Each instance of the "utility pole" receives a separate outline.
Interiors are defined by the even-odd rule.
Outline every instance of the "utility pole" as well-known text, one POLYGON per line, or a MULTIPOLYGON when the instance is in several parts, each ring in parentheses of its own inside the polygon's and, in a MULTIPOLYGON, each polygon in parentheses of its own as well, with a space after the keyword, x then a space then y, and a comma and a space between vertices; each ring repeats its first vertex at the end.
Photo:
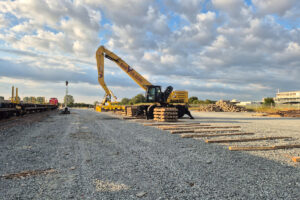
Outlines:
POLYGON ((68 81, 65 82, 66 88, 66 92, 64 100, 65 100, 65 106, 63 110, 62 109, 61 114, 70 114, 70 111, 67 106, 68 104, 68 81))
POLYGON ((68 81, 65 82, 66 86, 66 91, 65 98, 66 96, 65 103, 65 107, 67 107, 68 103, 68 81))

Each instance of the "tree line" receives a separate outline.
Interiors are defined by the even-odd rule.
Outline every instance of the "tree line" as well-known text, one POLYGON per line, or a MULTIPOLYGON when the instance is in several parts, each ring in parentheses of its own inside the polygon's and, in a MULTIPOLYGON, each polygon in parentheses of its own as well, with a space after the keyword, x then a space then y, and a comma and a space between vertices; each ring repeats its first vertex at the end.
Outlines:
MULTIPOLYGON (((118 103, 116 104, 121 105, 132 105, 146 102, 146 99, 144 95, 143 94, 139 94, 131 98, 122 98, 122 100, 118 103)), ((70 107, 92 107, 99 103, 100 102, 96 101, 95 100, 94 105, 83 103, 75 103, 72 95, 66 95, 64 99, 65 103, 67 99, 68 105, 70 107)), ((188 103, 191 104, 214 104, 217 102, 209 99, 203 100, 197 98, 199 97, 193 96, 188 99, 188 103)), ((268 98, 264 98, 263 106, 264 105, 266 106, 275 105, 274 99, 271 97, 266 97, 268 98)))

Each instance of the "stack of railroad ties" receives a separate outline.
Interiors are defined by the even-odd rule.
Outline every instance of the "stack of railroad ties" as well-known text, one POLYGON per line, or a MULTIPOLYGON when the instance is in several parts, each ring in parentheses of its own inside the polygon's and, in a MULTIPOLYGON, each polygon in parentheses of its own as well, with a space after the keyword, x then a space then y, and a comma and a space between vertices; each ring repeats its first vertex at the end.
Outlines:
POLYGON ((155 121, 166 122, 174 122, 178 121, 178 112, 177 108, 173 107, 159 107, 154 109, 154 119, 155 121))
POLYGON ((138 112, 137 106, 125 106, 125 108, 122 112, 121 110, 121 113, 123 116, 134 117, 137 115, 137 110, 138 112))
MULTIPOLYGON (((300 148, 300 144, 293 143, 294 139, 288 136, 255 136, 254 137, 255 133, 248 132, 244 132, 241 130, 241 126, 233 125, 218 125, 204 124, 197 122, 191 123, 183 122, 179 122, 173 123, 171 122, 167 123, 157 122, 152 123, 143 123, 144 126, 151 126, 163 130, 170 132, 172 134, 180 134, 181 138, 187 138, 200 139, 205 138, 205 143, 218 143, 228 145, 232 143, 254 142, 259 141, 281 140, 283 139, 288 142, 283 145, 274 145, 270 144, 270 142, 268 146, 258 146, 254 145, 246 146, 230 146, 227 148, 231 151, 261 151, 274 150, 287 149, 300 148), (213 138, 217 138, 222 136, 222 139, 210 139, 213 138)), ((295 162, 300 162, 300 156, 291 156, 291 159, 295 162)))
MULTIPOLYGON (((177 108, 173 107, 159 107, 155 108, 153 113, 154 115, 154 119, 155 121, 166 122, 176 122, 178 119, 178 112, 177 108)), ((137 114, 138 109, 137 106, 127 106, 121 113, 124 116, 133 117, 135 117, 137 114)), ((119 113, 117 113, 117 114, 121 114, 119 113)))

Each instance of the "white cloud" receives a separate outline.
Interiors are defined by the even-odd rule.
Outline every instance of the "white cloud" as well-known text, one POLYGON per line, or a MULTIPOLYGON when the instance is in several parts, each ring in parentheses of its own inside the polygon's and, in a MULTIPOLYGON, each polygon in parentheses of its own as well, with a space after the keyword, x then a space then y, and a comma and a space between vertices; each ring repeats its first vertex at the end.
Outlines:
MULTIPOLYGON (((9 30, 16 32, 24 32, 26 35, 18 35, 18 39, 14 41, 10 40, 10 45, 16 48, 25 49, 33 49, 50 53, 54 52, 69 53, 73 53, 77 55, 91 56, 99 42, 98 33, 100 26, 101 15, 99 11, 90 8, 82 4, 77 4, 67 0, 61 1, 17 0, 19 1, 0 2, 0 11, 4 13, 10 13, 23 22, 14 26, 9 30), (82 47, 78 46, 79 42, 82 47)), ((9 34, 3 34, 2 38, 9 38, 9 34)))
POLYGON ((6 28, 8 25, 9 24, 7 20, 4 15, 0 13, 0 28, 6 28))
POLYGON ((294 6, 297 1, 298 0, 263 0, 265 1, 258 0, 254 0, 252 1, 254 5, 255 6, 256 6, 259 12, 263 14, 277 14, 282 16, 285 15, 286 12, 294 6))
POLYGON ((191 22, 195 22, 196 17, 199 13, 201 9, 203 7, 202 3, 205 1, 201 0, 164 0, 164 3, 166 7, 170 8, 170 10, 176 13, 177 13, 185 19, 191 21, 191 22))
MULTIPOLYGON (((294 85, 299 85, 299 40, 300 36, 299 23, 299 2, 290 0, 284 1, 259 1, 253 0, 253 5, 248 5, 242 0, 213 0, 209 2, 201 0, 165 0, 161 1, 135 0, 122 1, 116 0, 47 0, 43 1, 35 0, 0 1, 0 45, 2 76, 29 80, 38 82, 43 86, 43 80, 57 82, 68 79, 76 85, 79 96, 89 95, 89 92, 80 95, 80 91, 87 90, 90 84, 93 89, 98 85, 94 53, 99 44, 103 44, 118 55, 153 83, 165 86, 173 85, 175 89, 188 89, 191 95, 207 96, 206 98, 230 97, 234 98, 255 96, 259 99, 263 96, 273 94, 272 89, 276 88, 287 89, 294 85), (27 66, 27 71, 21 71, 22 66, 27 66), (81 87, 79 83, 88 84, 81 87)), ((116 95, 123 94, 124 88, 131 88, 135 86, 134 82, 110 62, 106 62, 106 79, 115 90, 116 95)), ((123 95, 133 96, 135 92, 129 89, 132 93, 123 95)))
POLYGON ((221 11, 223 11, 228 14, 232 17, 238 17, 240 14, 243 8, 245 8, 244 1, 242 0, 212 0, 212 2, 215 8, 221 11))

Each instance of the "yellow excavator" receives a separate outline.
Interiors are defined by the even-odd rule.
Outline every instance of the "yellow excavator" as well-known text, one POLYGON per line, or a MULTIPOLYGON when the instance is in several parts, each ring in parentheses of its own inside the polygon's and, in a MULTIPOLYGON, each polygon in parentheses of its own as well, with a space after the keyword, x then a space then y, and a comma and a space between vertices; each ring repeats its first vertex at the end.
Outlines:
POLYGON ((102 86, 109 101, 111 100, 111 92, 108 88, 104 80, 104 57, 114 62, 142 88, 146 91, 145 97, 147 102, 143 105, 138 105, 138 115, 146 115, 147 119, 153 119, 154 108, 159 107, 176 107, 178 110, 178 118, 182 117, 186 114, 192 119, 194 118, 188 110, 187 101, 188 97, 187 96, 187 91, 173 91, 173 86, 168 86, 163 92, 160 86, 154 85, 152 84, 136 71, 123 60, 111 51, 107 50, 104 46, 100 46, 96 51, 96 55, 98 75, 98 83, 102 86), (173 104, 175 103, 182 103, 180 104, 173 104))
POLYGON ((102 100, 100 104, 98 105, 96 105, 95 110, 99 112, 108 111, 124 110, 125 108, 126 107, 118 104, 121 102, 118 102, 117 98, 113 93, 112 91, 108 89, 109 93, 110 94, 105 93, 105 95, 102 100), (112 102, 111 97, 113 97, 113 101, 112 102))

